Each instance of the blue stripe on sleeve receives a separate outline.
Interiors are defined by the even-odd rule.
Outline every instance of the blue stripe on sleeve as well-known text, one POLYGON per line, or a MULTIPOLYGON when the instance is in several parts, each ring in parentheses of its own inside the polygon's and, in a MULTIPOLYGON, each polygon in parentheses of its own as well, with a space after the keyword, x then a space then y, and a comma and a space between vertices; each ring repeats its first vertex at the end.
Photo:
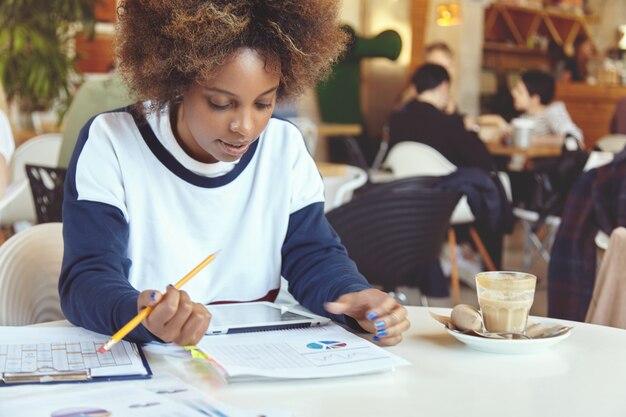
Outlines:
MULTIPOLYGON (((132 287, 128 280, 131 262, 126 255, 129 235, 129 227, 121 211, 113 206, 97 202, 79 201, 76 186, 76 168, 78 158, 87 140, 91 120, 81 132, 66 175, 63 209, 63 222, 64 252, 61 275, 59 281, 59 291, 62 309, 66 318, 72 323, 93 331, 107 335, 113 334, 137 314, 137 304, 138 291, 132 287)), ((132 341, 143 342, 157 339, 141 324, 125 338, 132 341)))
POLYGON ((354 262, 348 257, 346 249, 341 243, 337 235, 328 222, 323 211, 323 202, 309 205, 290 215, 287 233, 282 249, 283 262, 281 274, 289 281, 289 291, 302 305, 317 314, 329 317, 340 322, 346 322, 346 317, 342 315, 331 315, 323 309, 326 302, 334 301, 342 295, 352 292, 357 292, 371 287, 364 277, 359 273, 354 262))

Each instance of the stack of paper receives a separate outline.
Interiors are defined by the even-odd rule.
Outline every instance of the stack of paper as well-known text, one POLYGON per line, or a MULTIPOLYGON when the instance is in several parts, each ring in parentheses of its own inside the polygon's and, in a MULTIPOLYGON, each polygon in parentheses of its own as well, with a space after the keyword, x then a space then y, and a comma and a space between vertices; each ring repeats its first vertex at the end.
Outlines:
POLYGON ((64 417, 93 416, 138 417, 256 417, 263 415, 270 417, 283 417, 291 415, 287 412, 255 412, 239 409, 225 404, 200 391, 169 374, 162 374, 151 380, 128 382, 120 382, 113 384, 86 384, 75 385, 69 390, 66 385, 54 385, 46 387, 37 387, 36 401, 33 401, 33 391, 24 387, 11 388, 11 398, 0 402, 0 416, 37 417, 41 416, 64 417))
POLYGON ((325 326, 300 329, 205 336, 198 346, 223 368, 229 380, 241 380, 256 379, 260 377, 275 378, 321 378, 353 375, 387 371, 397 366, 408 365, 409 363, 368 341, 349 332, 334 323, 325 326))
POLYGON ((40 382, 90 380, 109 380, 135 378, 148 378, 151 372, 137 345, 123 341, 114 346, 112 350, 104 354, 97 353, 97 349, 106 342, 107 337, 78 327, 0 327, 0 384, 6 384, 28 382, 40 382))

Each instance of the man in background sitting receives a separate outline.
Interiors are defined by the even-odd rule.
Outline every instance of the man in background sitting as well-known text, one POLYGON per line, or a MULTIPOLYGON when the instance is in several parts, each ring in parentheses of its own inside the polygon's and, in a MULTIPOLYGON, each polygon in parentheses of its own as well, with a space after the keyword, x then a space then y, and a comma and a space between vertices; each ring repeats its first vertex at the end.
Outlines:
MULTIPOLYGON (((445 111, 450 99, 450 76, 444 67, 436 64, 425 64, 417 69, 411 79, 417 95, 391 114, 389 122, 390 150, 399 142, 410 141, 421 143, 433 148, 460 169, 438 182, 438 187, 460 190, 468 197, 468 201, 476 220, 477 229, 496 266, 500 267, 502 248, 502 233, 509 231, 510 208, 503 194, 497 184, 498 180, 490 175, 494 170, 494 163, 485 145, 475 132, 466 130, 463 117, 458 114, 449 114, 445 111)), ((460 240, 465 240, 461 234, 460 240)))
POLYGON ((416 97, 391 114, 389 122, 390 150, 397 142, 412 141, 423 143, 435 149, 445 157, 453 164, 459 167, 477 167, 489 173, 493 168, 493 161, 487 149, 476 133, 466 130, 461 116, 454 114, 447 114, 445 110, 450 100, 450 76, 444 67, 434 64, 425 64, 417 69, 413 75, 411 81, 417 93, 416 97))

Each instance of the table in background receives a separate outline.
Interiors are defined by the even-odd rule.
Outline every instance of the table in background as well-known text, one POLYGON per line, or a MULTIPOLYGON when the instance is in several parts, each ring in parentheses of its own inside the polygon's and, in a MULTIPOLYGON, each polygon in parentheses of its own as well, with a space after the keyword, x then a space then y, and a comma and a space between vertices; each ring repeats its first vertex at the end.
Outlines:
POLYGON ((318 135, 330 137, 331 136, 360 136, 362 133, 362 126, 359 124, 351 124, 329 123, 322 123, 318 125, 318 135))
MULTIPOLYGON (((626 330, 588 324, 554 320, 574 327, 570 337, 542 352, 526 355, 512 355, 485 353, 470 349, 449 335, 441 324, 433 320, 425 307, 407 307, 412 326, 406 334, 403 343, 388 350, 412 362, 410 366, 400 367, 391 372, 331 379, 271 381, 238 383, 216 388, 200 373, 188 372, 193 366, 183 367, 178 359, 147 354, 154 373, 169 372, 204 390, 213 396, 231 405, 252 410, 269 408, 291 412, 294 417, 315 416, 448 416, 485 417, 505 415, 511 417, 563 416, 574 417, 582 416, 624 417, 626 408, 624 389, 626 378, 626 361, 623 348, 626 344, 626 330)), ((28 389, 35 395, 39 386, 0 388, 0 399, 15 389, 28 389)), ((432 309, 441 314, 449 314, 450 309, 432 309)), ((60 325, 56 322, 45 325, 60 325)))
POLYGON ((546 145, 538 146, 532 146, 524 148, 520 147, 504 145, 498 142, 484 142, 491 155, 495 157, 508 158, 507 170, 511 172, 532 171, 533 165, 535 159, 558 157, 562 151, 561 146, 546 145))
POLYGON ((522 155, 529 159, 534 158, 556 157, 561 154, 561 146, 532 146, 525 148, 510 146, 506 146, 497 142, 485 142, 485 144, 490 153, 495 156, 504 156, 511 157, 515 155, 522 155))

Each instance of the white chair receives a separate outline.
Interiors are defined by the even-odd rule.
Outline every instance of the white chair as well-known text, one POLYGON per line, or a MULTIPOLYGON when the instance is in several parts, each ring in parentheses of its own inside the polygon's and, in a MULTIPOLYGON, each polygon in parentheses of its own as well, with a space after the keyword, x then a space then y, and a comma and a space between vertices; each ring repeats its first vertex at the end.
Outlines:
POLYGON ((0 325, 19 326, 63 319, 64 317, 61 311, 57 286, 60 273, 63 253, 62 223, 47 223, 34 226, 13 236, 0 246, 0 325))
POLYGON ((12 224, 17 221, 24 220, 34 223, 36 219, 35 208, 24 165, 29 164, 56 167, 62 140, 60 132, 35 136, 16 148, 10 164, 10 181, 4 196, 0 201, 0 224, 12 224))
POLYGON ((601 137, 596 143, 597 148, 603 151, 607 152, 618 153, 622 151, 626 145, 626 135, 622 134, 612 134, 601 137))
MULTIPOLYGON (((405 141, 396 144, 390 151, 383 165, 392 170, 395 177, 400 178, 415 176, 445 176, 456 171, 457 167, 448 160, 435 149, 425 144, 409 141, 405 141)), ((453 302, 457 304, 460 300, 460 287, 458 275, 458 266, 456 258, 456 236, 452 226, 449 230, 448 240, 451 265, 451 289, 453 302)), ((451 225, 469 224, 474 222, 475 218, 467 201, 467 197, 463 196, 453 211, 450 221, 451 225)), ((495 266, 475 228, 470 226, 469 229, 472 240, 479 251, 487 269, 495 271, 495 266)), ((507 181, 502 183, 509 196, 510 194, 510 184, 507 176, 507 181)))
POLYGON ((354 191, 367 183, 367 172, 360 168, 354 166, 338 164, 326 165, 326 167, 332 167, 332 169, 324 168, 324 165, 319 166, 324 185, 325 197, 324 211, 327 212, 349 201, 352 197, 354 191))

